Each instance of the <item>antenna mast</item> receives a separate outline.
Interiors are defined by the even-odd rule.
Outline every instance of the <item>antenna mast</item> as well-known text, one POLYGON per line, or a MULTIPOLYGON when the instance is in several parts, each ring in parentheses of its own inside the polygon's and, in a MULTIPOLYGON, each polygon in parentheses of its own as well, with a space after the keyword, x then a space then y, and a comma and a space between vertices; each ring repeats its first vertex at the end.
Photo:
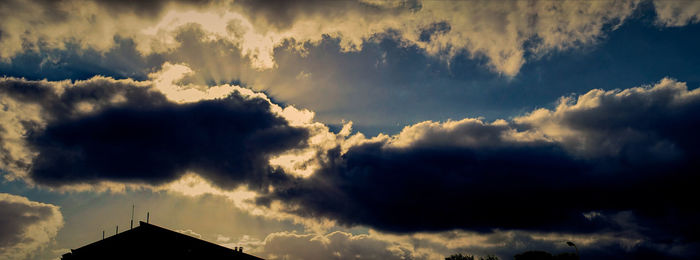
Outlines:
POLYGON ((133 203, 132 205, 132 211, 130 225, 130 229, 133 229, 133 225, 134 211, 134 207, 135 207, 133 203))

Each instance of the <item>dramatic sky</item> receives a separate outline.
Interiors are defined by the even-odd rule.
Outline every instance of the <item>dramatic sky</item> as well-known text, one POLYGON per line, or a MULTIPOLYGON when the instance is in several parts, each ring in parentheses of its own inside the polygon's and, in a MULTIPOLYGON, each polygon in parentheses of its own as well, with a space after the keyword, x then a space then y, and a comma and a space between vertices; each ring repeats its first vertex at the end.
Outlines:
POLYGON ((503 260, 530 249, 557 253, 574 252, 565 241, 575 242, 583 259, 700 259, 700 188, 700 1, 388 1, 378 0, 340 1, 94 0, 2 0, 0 6, 0 259, 54 259, 72 249, 114 234, 115 228, 128 229, 132 204, 137 222, 150 213, 152 223, 269 259, 441 259, 450 254, 497 255, 503 260))

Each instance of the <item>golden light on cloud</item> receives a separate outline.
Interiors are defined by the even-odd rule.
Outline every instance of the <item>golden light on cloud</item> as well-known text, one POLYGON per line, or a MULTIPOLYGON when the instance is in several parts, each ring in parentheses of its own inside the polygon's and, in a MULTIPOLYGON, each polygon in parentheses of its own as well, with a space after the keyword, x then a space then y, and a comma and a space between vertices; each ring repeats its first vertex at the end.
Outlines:
POLYGON ((179 179, 170 183, 153 188, 156 190, 161 190, 194 197, 206 195, 211 195, 224 197, 238 208, 254 216, 261 216, 268 219, 293 221, 293 223, 302 225, 310 231, 318 233, 323 233, 335 225, 335 221, 324 218, 305 218, 290 213, 289 208, 277 201, 271 203, 269 207, 263 206, 256 204, 255 199, 259 195, 255 192, 250 190, 245 186, 241 186, 233 190, 225 190, 215 187, 197 174, 191 172, 179 179))
POLYGON ((223 98, 229 95, 234 91, 241 88, 229 85, 221 85, 212 87, 198 86, 192 84, 182 85, 177 83, 193 71, 187 66, 180 64, 171 64, 166 62, 162 67, 162 70, 151 74, 149 76, 153 81, 155 88, 164 94, 169 99, 175 102, 182 103, 189 103, 204 100, 223 98))

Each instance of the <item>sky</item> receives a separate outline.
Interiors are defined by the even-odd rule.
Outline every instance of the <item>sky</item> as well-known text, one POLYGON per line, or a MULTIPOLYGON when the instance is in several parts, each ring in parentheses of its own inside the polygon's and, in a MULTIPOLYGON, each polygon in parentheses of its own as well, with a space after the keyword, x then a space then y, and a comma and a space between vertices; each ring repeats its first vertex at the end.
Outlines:
POLYGON ((700 166, 700 88, 700 1, 374 1, 271 1, 167 0, 149 1, 5 0, 0 5, 0 226, 0 259, 55 259, 76 248, 129 228, 133 204, 134 218, 167 228, 268 259, 442 259, 455 253, 511 259, 516 254, 535 249, 557 254, 575 252, 566 242, 576 243, 582 259, 700 259, 700 208, 697 204, 700 166))

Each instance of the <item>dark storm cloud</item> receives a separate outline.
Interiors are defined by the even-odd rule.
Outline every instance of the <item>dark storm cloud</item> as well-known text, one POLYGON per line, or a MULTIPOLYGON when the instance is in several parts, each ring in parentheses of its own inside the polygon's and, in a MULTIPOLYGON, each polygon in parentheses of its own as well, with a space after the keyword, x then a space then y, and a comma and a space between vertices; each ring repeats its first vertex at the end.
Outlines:
POLYGON ((18 102, 39 105, 44 113, 42 116, 47 120, 55 122, 80 116, 78 106, 82 103, 89 103, 93 110, 100 110, 115 105, 115 99, 119 99, 117 105, 139 108, 160 106, 170 102, 160 93, 156 92, 145 86, 129 80, 119 81, 102 77, 96 77, 85 81, 79 81, 74 84, 65 82, 65 85, 73 85, 65 87, 56 82, 42 81, 28 81, 23 79, 7 78, 0 80, 0 92, 18 102))
POLYGON ((512 147, 490 150, 486 150, 452 147, 439 147, 407 149, 383 148, 381 142, 353 147, 342 157, 336 149, 328 154, 329 162, 312 177, 289 189, 279 191, 276 195, 303 206, 301 215, 319 213, 348 224, 363 224, 390 231, 411 231, 444 230, 460 227, 470 229, 485 230, 496 227, 505 228, 526 228, 547 229, 580 223, 567 223, 572 218, 585 219, 576 209, 564 210, 551 207, 566 201, 564 197, 551 197, 551 194, 570 195, 583 191, 579 188, 570 189, 576 182, 584 180, 581 166, 565 156, 555 147, 512 147), (538 212, 537 215, 523 214, 527 212, 538 212), (512 215, 521 215, 515 219, 512 215))
POLYGON ((659 240, 693 241, 698 239, 700 227, 694 219, 700 216, 700 209, 693 202, 699 183, 698 142, 695 136, 700 123, 700 95, 698 91, 688 91, 684 84, 665 79, 653 87, 606 92, 594 90, 574 101, 561 103, 554 111, 540 110, 514 120, 512 124, 506 122, 487 124, 472 120, 432 125, 426 124, 409 127, 395 138, 412 138, 407 145, 393 145, 384 140, 354 146, 343 154, 338 150, 329 151, 320 170, 309 178, 299 180, 287 187, 278 189, 273 196, 261 200, 277 199, 291 203, 293 212, 306 216, 324 216, 349 225, 368 225, 379 229, 398 232, 431 231, 461 228, 470 230, 513 229, 543 231, 588 232, 634 230, 659 240), (616 214, 631 211, 631 218, 620 220, 616 214), (532 137, 542 134, 543 139, 532 137))
POLYGON ((45 131, 29 137, 30 141, 40 154, 33 163, 31 177, 39 182, 54 184, 103 180, 159 182, 174 180, 188 170, 198 172, 218 185, 231 187, 243 183, 259 186, 265 184, 269 173, 273 172, 267 161, 270 155, 303 145, 306 135, 305 130, 289 127, 284 119, 272 115, 269 110, 269 104, 263 100, 248 101, 238 96, 231 96, 225 99, 201 102, 189 105, 171 105, 142 109, 124 108, 110 109, 96 115, 49 125, 45 131))
POLYGON ((307 130, 289 126, 286 120, 272 113, 269 102, 260 98, 244 98, 236 92, 223 99, 209 100, 186 104, 176 104, 166 100, 164 96, 147 86, 138 86, 137 82, 97 78, 55 91, 55 82, 41 82, 10 79, 3 82, 1 91, 16 101, 39 105, 46 114, 46 126, 36 122, 28 122, 26 138, 29 148, 38 153, 31 163, 28 175, 36 182, 52 186, 80 183, 92 183, 105 180, 158 184, 176 179, 187 171, 194 171, 222 187, 231 187, 246 184, 254 188, 265 188, 275 178, 284 178, 284 173, 268 165, 269 156, 291 149, 304 146, 308 135, 307 130), (92 112, 82 112, 78 107, 86 102, 92 105, 92 112))
POLYGON ((616 244, 604 246, 595 245, 586 251, 585 252, 585 257, 590 259, 611 260, 647 260, 666 259, 670 260, 691 259, 695 259, 700 256, 696 248, 697 248, 698 244, 672 244, 668 245, 648 243, 640 243, 630 248, 623 245, 616 244))

